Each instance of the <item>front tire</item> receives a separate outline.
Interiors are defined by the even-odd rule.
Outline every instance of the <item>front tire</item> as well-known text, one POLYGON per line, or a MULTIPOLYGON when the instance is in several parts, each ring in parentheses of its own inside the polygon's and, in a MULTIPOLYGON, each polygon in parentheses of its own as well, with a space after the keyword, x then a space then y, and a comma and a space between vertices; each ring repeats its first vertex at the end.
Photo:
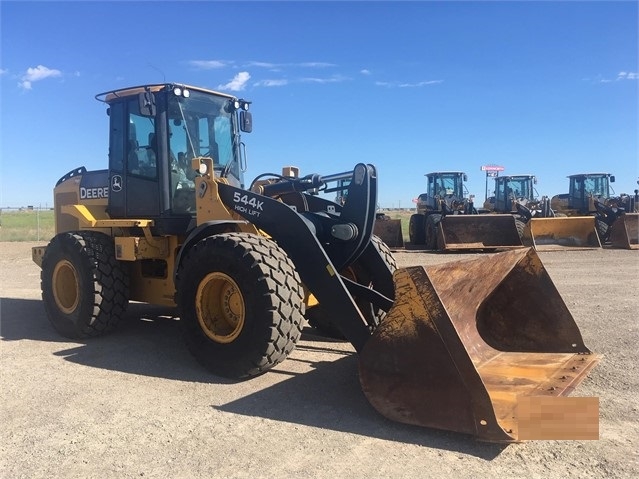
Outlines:
POLYGON ((596 217, 595 221, 596 225, 597 233, 599 237, 601 244, 608 244, 610 239, 611 227, 604 221, 596 217))
POLYGON ((526 223, 523 221, 519 219, 515 219, 515 224, 519 238, 523 241, 524 235, 524 231, 526 223))
POLYGON ((425 216, 422 214, 412 214, 409 220, 409 239, 411 244, 416 245, 423 245, 425 242, 425 222, 424 224, 425 216))
POLYGON ((425 229, 425 238, 426 248, 429 250, 437 250, 438 248, 437 231, 439 222, 441 221, 441 214, 432 214, 427 216, 426 220, 425 229))
POLYGON ((251 377, 267 371, 285 359, 292 350, 300 337, 304 319, 304 291, 292 261, 276 243, 259 235, 238 233, 227 233, 204 238, 192 247, 179 267, 176 284, 177 292, 176 299, 180 312, 180 320, 188 349, 205 368, 217 375, 235 379, 251 377))
POLYGON ((120 262, 116 260, 113 239, 101 233, 84 231, 64 233, 55 236, 48 245, 42 260, 41 283, 43 301, 48 318, 55 329, 63 336, 74 339, 99 336, 114 329, 122 318, 128 304, 129 294, 129 280, 128 269, 120 262))

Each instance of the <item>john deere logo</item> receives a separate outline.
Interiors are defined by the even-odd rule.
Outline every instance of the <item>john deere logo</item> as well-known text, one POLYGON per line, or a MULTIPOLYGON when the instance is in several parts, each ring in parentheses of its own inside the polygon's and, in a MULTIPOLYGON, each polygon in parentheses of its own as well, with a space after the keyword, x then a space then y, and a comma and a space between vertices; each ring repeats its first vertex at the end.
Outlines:
POLYGON ((111 188, 113 192, 120 192, 122 189, 122 179, 120 175, 113 175, 111 179, 111 188))

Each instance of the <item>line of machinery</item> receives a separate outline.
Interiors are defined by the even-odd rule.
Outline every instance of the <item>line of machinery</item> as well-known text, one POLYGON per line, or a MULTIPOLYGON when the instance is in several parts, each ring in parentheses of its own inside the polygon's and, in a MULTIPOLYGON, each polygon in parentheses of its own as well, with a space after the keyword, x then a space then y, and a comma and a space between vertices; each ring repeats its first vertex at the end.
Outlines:
POLYGON ((520 407, 528 399, 541 397, 561 410, 564 398, 585 378, 600 358, 586 347, 576 323, 533 248, 521 246, 513 214, 479 214, 463 192, 463 174, 456 172, 431 175, 422 215, 411 219, 411 240, 426 240, 430 246, 462 245, 468 222, 455 223, 459 217, 489 223, 482 246, 503 246, 503 240, 490 243, 496 229, 514 228, 511 250, 436 266, 398 268, 389 247, 376 234, 378 169, 362 162, 341 173, 300 175, 296 167, 284 167, 281 174, 262 173, 245 188, 244 176, 247 160, 242 135, 253 130, 249 101, 203 88, 171 83, 112 90, 96 96, 106 104, 109 120, 109 163, 105 169, 91 171, 79 166, 61 177, 53 190, 57 233, 48 244, 32 248, 33 259, 41 268, 42 299, 50 324, 66 338, 89 338, 114 330, 132 301, 177 307, 186 347, 211 374, 238 379, 261 375, 286 359, 296 345, 307 321, 337 330, 358 352, 360 383, 369 402, 378 412, 395 421, 467 433, 488 441, 512 442, 523 439, 521 425, 539 413, 520 407), (341 186, 347 188, 340 202, 317 193, 341 186))

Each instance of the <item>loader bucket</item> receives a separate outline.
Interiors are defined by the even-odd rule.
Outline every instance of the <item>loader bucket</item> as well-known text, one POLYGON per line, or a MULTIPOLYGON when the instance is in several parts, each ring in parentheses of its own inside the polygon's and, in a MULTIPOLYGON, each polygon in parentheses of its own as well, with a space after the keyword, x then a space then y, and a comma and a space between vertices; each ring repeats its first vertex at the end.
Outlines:
POLYGON ((529 221, 524 228, 522 240, 526 246, 533 246, 536 250, 543 251, 588 248, 601 248, 600 240, 596 230, 595 220, 595 216, 587 216, 579 217, 570 217, 534 218, 529 221))
POLYGON ((439 223, 438 232, 438 244, 440 250, 488 249, 497 248, 519 248, 523 246, 517 230, 514 217, 509 214, 484 214, 480 215, 450 215, 443 217, 439 223))
POLYGON ((459 261, 425 267, 417 266, 398 269, 394 275, 396 294, 395 303, 360 353, 359 371, 362 388, 371 405, 387 418, 404 423, 466 433, 485 441, 511 442, 529 439, 596 439, 598 435, 598 403, 596 398, 564 398, 580 383, 600 359, 584 345, 579 329, 534 250, 524 248, 484 256, 479 259, 459 261), (529 405, 541 402, 564 418, 564 424, 557 416, 544 418, 541 425, 529 405), (571 422, 568 418, 576 405, 562 401, 568 399, 589 406, 589 417, 571 422), (532 420, 547 436, 531 435, 527 429, 532 420), (575 421, 586 430, 578 430, 575 421))
POLYGON ((610 240, 611 246, 615 248, 634 249, 639 249, 639 213, 626 213, 615 220, 611 228, 610 240))
POLYGON ((375 221, 373 233, 381 239, 385 244, 391 248, 404 248, 404 242, 400 219, 378 219, 375 221))

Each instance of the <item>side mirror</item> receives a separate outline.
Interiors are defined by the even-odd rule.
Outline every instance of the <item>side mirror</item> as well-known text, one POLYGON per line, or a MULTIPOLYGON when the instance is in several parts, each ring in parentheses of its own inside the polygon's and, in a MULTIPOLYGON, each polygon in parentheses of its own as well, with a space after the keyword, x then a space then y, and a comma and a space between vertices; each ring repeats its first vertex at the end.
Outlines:
POLYGON ((146 91, 139 94, 138 97, 139 110, 141 115, 147 117, 151 117, 155 116, 156 112, 156 107, 155 96, 152 92, 146 91))
POLYGON ((533 177, 533 183, 536 184, 537 184, 537 178, 535 177, 533 177))
POLYGON ((467 174, 463 174, 463 181, 465 182, 469 181, 468 180, 467 174))
POLYGON ((241 131, 248 133, 252 132, 252 115, 250 112, 246 111, 240 111, 240 127, 241 131))
POLYGON ((610 182, 613 183, 615 182, 615 177, 616 176, 612 175, 610 177, 610 182))

